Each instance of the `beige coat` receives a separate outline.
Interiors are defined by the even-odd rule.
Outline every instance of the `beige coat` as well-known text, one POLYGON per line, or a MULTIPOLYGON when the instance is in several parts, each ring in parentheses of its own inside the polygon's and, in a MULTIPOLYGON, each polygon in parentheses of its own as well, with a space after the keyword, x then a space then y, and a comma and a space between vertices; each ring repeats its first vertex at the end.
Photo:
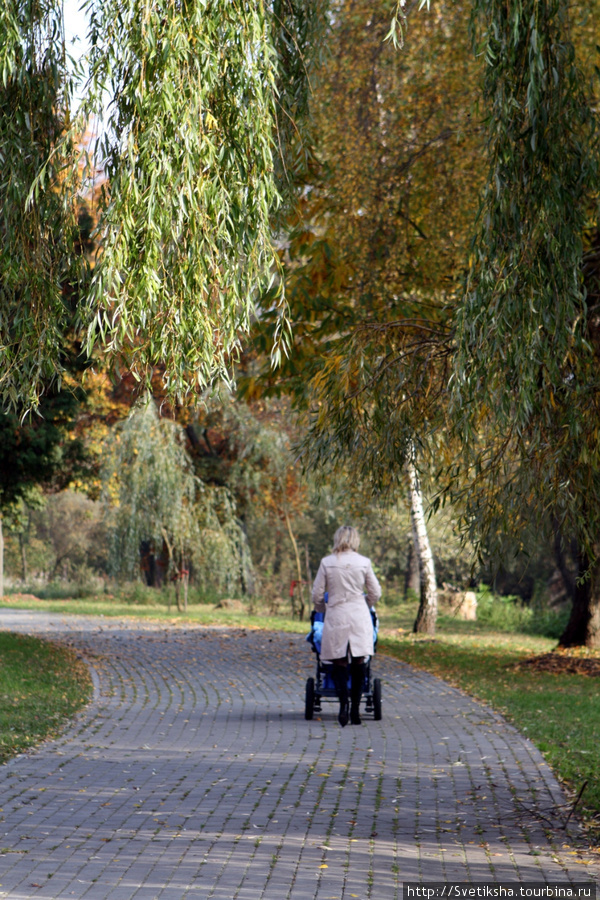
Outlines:
POLYGON ((321 651, 321 656, 325 661, 345 657, 349 646, 352 657, 369 656, 373 654, 373 625, 369 609, 381 597, 381 589, 373 570, 369 559, 353 551, 349 550, 322 558, 313 587, 312 597, 315 608, 318 612, 325 612, 321 651), (328 591, 328 603, 324 603, 324 593, 328 591), (365 599, 364 590, 368 593, 365 599))

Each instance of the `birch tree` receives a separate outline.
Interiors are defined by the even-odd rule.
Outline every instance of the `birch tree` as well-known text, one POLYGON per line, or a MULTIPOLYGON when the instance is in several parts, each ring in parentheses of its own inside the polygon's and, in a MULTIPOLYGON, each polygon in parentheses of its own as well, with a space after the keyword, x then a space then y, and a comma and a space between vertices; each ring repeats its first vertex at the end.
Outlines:
POLYGON ((419 608, 413 629, 415 633, 434 634, 438 610, 437 603, 437 587, 433 555, 428 536, 422 496, 417 469, 413 458, 409 457, 407 465, 409 488, 411 520, 416 543, 419 564, 420 586, 420 601, 419 608))

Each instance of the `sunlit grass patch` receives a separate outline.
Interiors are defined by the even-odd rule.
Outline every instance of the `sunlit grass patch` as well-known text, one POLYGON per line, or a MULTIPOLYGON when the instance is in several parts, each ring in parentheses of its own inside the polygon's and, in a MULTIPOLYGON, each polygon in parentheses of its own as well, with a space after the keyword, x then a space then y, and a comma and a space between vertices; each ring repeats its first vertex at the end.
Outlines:
POLYGON ((5 761, 58 731, 91 697, 91 679, 86 665, 72 650, 32 637, 0 632, 0 763, 5 761))

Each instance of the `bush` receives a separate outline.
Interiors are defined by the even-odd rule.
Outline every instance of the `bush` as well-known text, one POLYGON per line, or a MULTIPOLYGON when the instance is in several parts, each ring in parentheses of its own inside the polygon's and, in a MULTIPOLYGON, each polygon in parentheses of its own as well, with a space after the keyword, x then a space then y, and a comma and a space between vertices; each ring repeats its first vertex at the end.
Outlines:
MULTIPOLYGON (((144 606, 168 606, 169 601, 168 592, 169 588, 157 588, 148 586, 139 580, 134 582, 122 583, 119 587, 115 589, 115 599, 131 605, 144 606)), ((172 595, 171 601, 173 604, 174 600, 172 595)))
MULTIPOLYGON (((176 606, 175 590, 173 584, 162 585, 160 588, 148 586, 141 581, 123 582, 114 588, 115 599, 131 605, 172 607, 176 606)), ((188 605, 215 605, 227 595, 212 589, 204 589, 190 583, 188 590, 188 605)))
POLYGON ((105 593, 105 580, 94 573, 89 567, 82 566, 73 573, 73 578, 65 580, 54 580, 47 582, 38 580, 24 584, 12 585, 6 593, 19 593, 32 594, 41 599, 50 600, 83 599, 105 593))
POLYGON ((568 610, 553 611, 539 601, 529 605, 524 604, 519 597, 513 595, 501 596, 495 594, 483 585, 478 592, 477 620, 495 630, 514 633, 519 632, 526 634, 543 636, 558 639, 562 633, 569 615, 568 610))

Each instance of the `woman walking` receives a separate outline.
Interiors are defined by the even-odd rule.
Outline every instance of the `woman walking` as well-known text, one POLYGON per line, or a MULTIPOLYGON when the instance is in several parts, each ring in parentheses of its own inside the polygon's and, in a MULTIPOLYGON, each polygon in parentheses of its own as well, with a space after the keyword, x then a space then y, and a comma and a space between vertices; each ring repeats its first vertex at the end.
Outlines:
POLYGON ((332 675, 340 703, 338 721, 343 728, 348 722, 348 664, 351 672, 350 709, 350 724, 361 724, 359 709, 365 675, 365 657, 373 655, 373 624, 369 608, 377 602, 381 595, 381 588, 373 571, 370 560, 358 553, 359 535, 355 528, 343 525, 335 532, 332 554, 322 559, 313 586, 312 598, 316 612, 325 613, 321 649, 321 658, 332 662, 332 675), (326 606, 324 596, 327 591, 329 598, 326 606))

